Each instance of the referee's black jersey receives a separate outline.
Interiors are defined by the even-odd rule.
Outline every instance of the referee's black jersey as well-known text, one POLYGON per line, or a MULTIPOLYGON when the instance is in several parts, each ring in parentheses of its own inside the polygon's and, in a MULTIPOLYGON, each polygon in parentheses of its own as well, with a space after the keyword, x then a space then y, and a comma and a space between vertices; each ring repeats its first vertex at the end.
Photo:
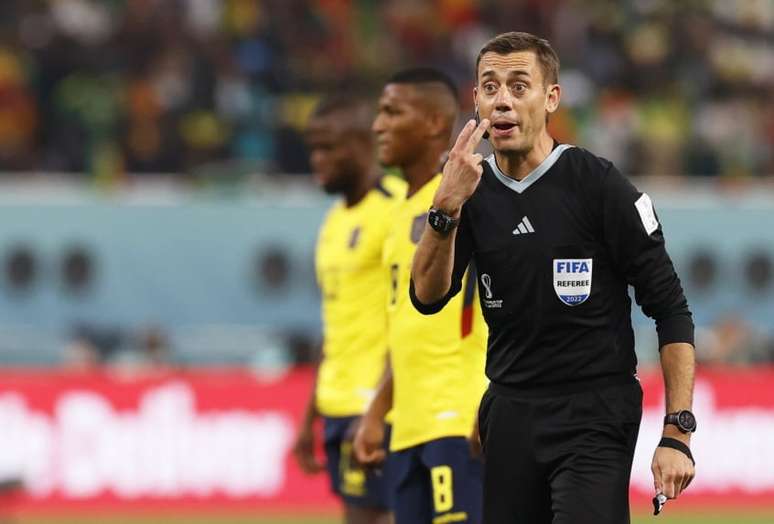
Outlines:
POLYGON ((472 197, 464 205, 457 233, 452 288, 442 301, 429 305, 418 302, 411 285, 410 296, 416 308, 425 315, 439 311, 461 288, 463 274, 471 259, 475 262, 482 308, 490 330, 486 371, 491 382, 518 388, 549 387, 618 375, 634 375, 636 366, 628 284, 633 286, 637 303, 656 323, 660 346, 674 342, 693 343, 693 320, 678 277, 666 250, 662 230, 647 194, 641 193, 608 161, 578 147, 558 144, 544 161, 520 182, 501 173, 493 155, 485 159, 482 179, 472 197))

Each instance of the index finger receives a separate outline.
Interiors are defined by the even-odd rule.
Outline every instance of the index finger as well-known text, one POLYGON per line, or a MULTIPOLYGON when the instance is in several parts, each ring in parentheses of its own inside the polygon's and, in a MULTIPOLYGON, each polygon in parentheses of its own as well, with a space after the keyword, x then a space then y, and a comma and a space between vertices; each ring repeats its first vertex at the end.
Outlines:
POLYGON ((663 486, 661 478, 661 471, 659 465, 654 463, 651 468, 652 470, 654 481, 654 488, 657 493, 663 493, 663 486))
POLYGON ((451 151, 460 151, 464 149, 470 137, 474 131, 475 127, 475 120, 472 119, 468 121, 459 134, 451 151))
POLYGON ((491 122, 487 119, 483 119, 476 128, 471 135, 468 141, 467 146, 468 152, 473 152, 476 148, 480 142, 483 136, 486 132, 491 122))

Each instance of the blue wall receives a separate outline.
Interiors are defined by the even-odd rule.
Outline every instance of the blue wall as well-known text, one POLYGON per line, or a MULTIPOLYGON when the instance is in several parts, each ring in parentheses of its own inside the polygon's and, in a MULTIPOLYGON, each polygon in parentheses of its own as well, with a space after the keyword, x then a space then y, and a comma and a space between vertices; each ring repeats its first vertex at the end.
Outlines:
MULTIPOLYGON (((50 333, 53 339, 62 338, 75 323, 84 321, 101 324, 117 324, 130 327, 157 322, 173 331, 199 325, 262 326, 271 329, 299 329, 314 334, 319 327, 319 300, 314 282, 313 253, 317 228, 330 201, 314 193, 304 194, 290 201, 269 196, 258 198, 179 197, 162 204, 133 203, 127 199, 115 200, 84 194, 71 201, 55 199, 20 204, 7 196, 0 203, 0 255, 4 258, 14 245, 27 245, 40 261, 40 273, 29 293, 12 293, 3 275, 0 291, 0 329, 50 333), (74 244, 86 246, 95 256, 96 270, 93 289, 79 296, 64 292, 58 269, 63 252, 74 244), (292 258, 290 286, 274 292, 254 278, 258 252, 272 246, 282 246, 292 258)), ((705 324, 727 311, 736 311, 754 323, 771 330, 774 326, 774 288, 751 293, 743 277, 743 261, 750 251, 763 249, 774 258, 774 206, 766 198, 724 199, 715 195, 653 194, 662 223, 667 230, 668 248, 686 281, 688 260, 697 249, 717 254, 719 271, 717 285, 701 293, 685 282, 698 323, 705 324)))
POLYGON ((269 202, 194 202, 174 206, 116 205, 96 202, 73 206, 49 205, 29 205, 0 208, 0 253, 6 253, 11 247, 21 243, 31 248, 42 264, 40 280, 27 294, 11 294, 6 284, 0 297, 0 317, 2 324, 32 324, 47 327, 61 327, 77 319, 134 324, 153 321, 172 326, 201 323, 276 324, 300 323, 315 327, 316 310, 311 261, 316 230, 324 211, 323 205, 296 207, 274 205, 269 202), (251 279, 255 257, 260 248, 271 245, 285 245, 297 263, 292 284, 286 295, 278 296, 267 293, 251 279), (90 292, 76 297, 63 292, 57 266, 67 248, 75 244, 86 246, 94 255, 96 262, 95 284, 90 292))

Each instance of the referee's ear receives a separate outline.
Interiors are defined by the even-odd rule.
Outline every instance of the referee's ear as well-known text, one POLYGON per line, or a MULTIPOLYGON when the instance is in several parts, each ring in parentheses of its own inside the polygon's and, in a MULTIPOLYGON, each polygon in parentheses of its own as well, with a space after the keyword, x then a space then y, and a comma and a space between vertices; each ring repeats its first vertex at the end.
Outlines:
POLYGON ((546 119, 558 109, 560 103, 561 95, 561 86, 558 84, 550 84, 547 88, 546 92, 546 96, 545 109, 547 114, 546 119))

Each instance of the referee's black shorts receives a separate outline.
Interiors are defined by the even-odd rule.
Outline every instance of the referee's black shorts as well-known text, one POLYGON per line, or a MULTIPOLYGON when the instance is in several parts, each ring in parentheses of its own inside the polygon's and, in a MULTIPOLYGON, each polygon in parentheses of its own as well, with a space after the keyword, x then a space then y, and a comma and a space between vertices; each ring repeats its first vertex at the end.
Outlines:
POLYGON ((622 524, 630 522, 628 491, 632 463, 642 412, 642 390, 635 378, 610 382, 577 392, 550 393, 518 392, 492 383, 482 399, 479 415, 480 432, 485 458, 483 524, 622 524))

